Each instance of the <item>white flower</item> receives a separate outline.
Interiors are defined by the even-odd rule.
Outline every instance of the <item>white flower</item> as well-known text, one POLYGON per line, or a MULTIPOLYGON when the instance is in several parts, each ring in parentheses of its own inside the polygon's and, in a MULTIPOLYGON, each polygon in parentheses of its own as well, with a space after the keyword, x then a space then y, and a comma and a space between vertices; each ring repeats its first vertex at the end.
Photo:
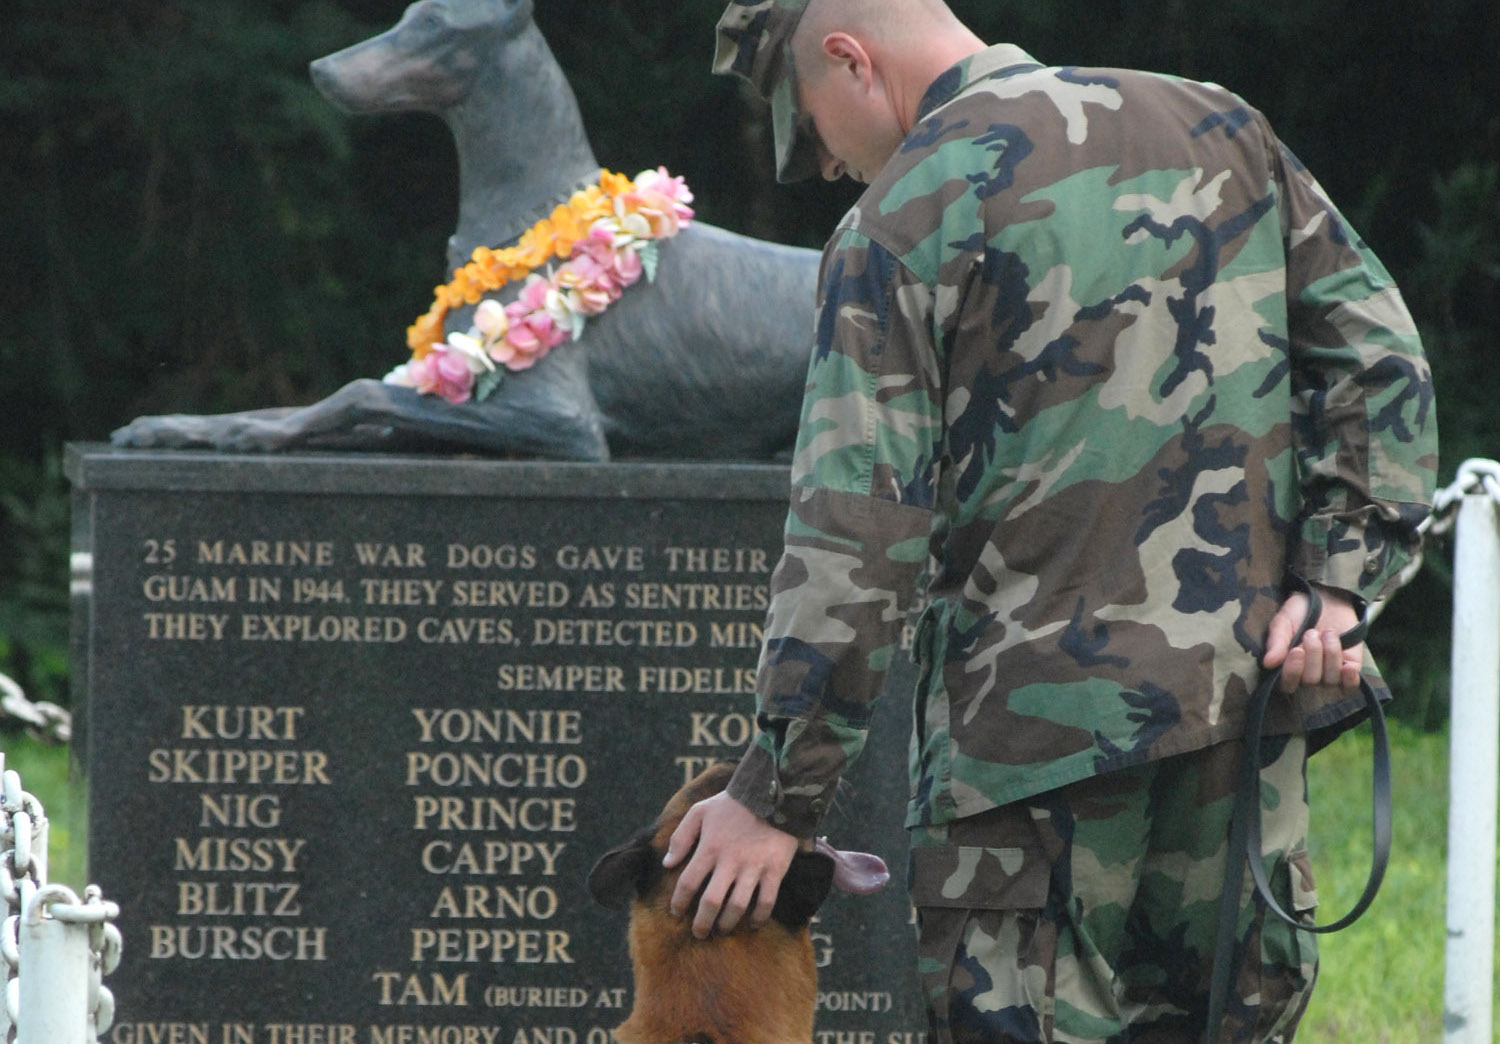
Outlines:
POLYGON ((392 370, 382 379, 384 383, 407 387, 416 387, 415 383, 409 376, 408 364, 403 363, 392 370))
POLYGON ((620 220, 623 231, 637 239, 649 239, 653 235, 650 223, 646 217, 639 213, 630 213, 622 216, 620 220))
POLYGON ((473 316, 474 332, 479 336, 486 348, 490 347, 504 337, 508 330, 509 320, 502 305, 493 298, 485 298, 476 308, 473 316))
POLYGON ((491 360, 483 343, 471 332, 470 334, 452 333, 448 335, 447 346, 450 352, 463 360, 471 373, 477 374, 494 370, 494 364, 491 360))

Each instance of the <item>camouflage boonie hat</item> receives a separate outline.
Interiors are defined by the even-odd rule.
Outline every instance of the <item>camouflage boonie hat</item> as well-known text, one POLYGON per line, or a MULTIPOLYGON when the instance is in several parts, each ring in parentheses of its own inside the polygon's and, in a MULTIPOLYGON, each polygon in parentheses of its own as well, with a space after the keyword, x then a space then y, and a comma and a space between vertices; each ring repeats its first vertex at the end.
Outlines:
POLYGON ((790 41, 809 0, 736 0, 729 5, 717 26, 717 46, 713 69, 714 73, 739 75, 748 81, 771 106, 778 181, 786 183, 805 179, 821 171, 816 131, 798 110, 798 95, 790 41))

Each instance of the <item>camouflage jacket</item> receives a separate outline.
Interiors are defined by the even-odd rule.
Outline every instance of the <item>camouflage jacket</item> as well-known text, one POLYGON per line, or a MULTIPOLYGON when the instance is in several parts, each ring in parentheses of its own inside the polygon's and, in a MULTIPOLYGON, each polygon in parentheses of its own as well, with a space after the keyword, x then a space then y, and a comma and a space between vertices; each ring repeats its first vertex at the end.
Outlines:
MULTIPOLYGON (((757 813, 796 835, 811 834, 842 771, 857 754, 919 576, 926 570, 928 604, 919 621, 910 826, 948 821, 1093 775, 1237 736, 1287 571, 1373 600, 1390 593, 1434 493, 1436 441, 1431 382, 1412 320, 1387 273, 1257 111, 1220 87, 1132 71, 1045 67, 1005 44, 965 59, 930 86, 915 129, 835 232, 824 254, 814 348, 795 458, 785 552, 777 570, 757 686, 762 733, 742 760, 730 792, 757 813)), ((1281 730, 1322 728, 1348 717, 1360 704, 1333 687, 1305 689, 1278 708, 1281 730)))

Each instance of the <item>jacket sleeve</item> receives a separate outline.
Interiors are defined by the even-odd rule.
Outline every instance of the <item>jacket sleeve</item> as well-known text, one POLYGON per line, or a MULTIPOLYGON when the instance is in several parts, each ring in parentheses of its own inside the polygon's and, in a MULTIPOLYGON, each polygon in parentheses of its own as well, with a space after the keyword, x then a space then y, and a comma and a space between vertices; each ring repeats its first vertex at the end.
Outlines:
POLYGON ((816 334, 792 471, 792 492, 782 557, 772 579, 772 596, 757 683, 759 733, 729 785, 731 795, 769 822, 800 837, 810 837, 829 805, 838 781, 863 748, 870 717, 928 552, 941 424, 938 366, 932 344, 932 293, 884 248, 847 228, 836 234, 824 256, 816 334))
POLYGON ((1280 194, 1287 261, 1287 294, 1293 404, 1293 435, 1303 497, 1300 531, 1292 549, 1291 567, 1310 581, 1351 592, 1371 602, 1391 594, 1420 539, 1416 528, 1429 511, 1436 484, 1437 430, 1431 375, 1414 322, 1388 272, 1331 203, 1317 182, 1288 149, 1278 143, 1274 174, 1280 194))

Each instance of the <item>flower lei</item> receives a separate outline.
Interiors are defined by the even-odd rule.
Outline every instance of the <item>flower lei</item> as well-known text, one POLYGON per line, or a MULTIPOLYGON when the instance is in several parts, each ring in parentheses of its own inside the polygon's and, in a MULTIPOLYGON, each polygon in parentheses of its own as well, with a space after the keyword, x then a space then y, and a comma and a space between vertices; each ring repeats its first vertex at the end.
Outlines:
POLYGON ((412 359, 396 368, 383 379, 455 402, 486 399, 502 383, 505 371, 525 371, 560 343, 580 337, 587 318, 601 313, 643 275, 654 282, 659 240, 672 237, 691 222, 693 197, 683 181, 661 169, 644 171, 633 180, 604 170, 598 183, 581 190, 522 235, 515 245, 506 249, 476 248, 469 263, 455 271, 453 281, 436 288, 433 306, 407 330, 412 359), (442 334, 446 313, 463 304, 477 305, 469 333, 442 334), (524 276, 526 283, 518 298, 506 306, 482 296, 524 276), (554 257, 567 259, 544 275, 535 272, 554 257))

